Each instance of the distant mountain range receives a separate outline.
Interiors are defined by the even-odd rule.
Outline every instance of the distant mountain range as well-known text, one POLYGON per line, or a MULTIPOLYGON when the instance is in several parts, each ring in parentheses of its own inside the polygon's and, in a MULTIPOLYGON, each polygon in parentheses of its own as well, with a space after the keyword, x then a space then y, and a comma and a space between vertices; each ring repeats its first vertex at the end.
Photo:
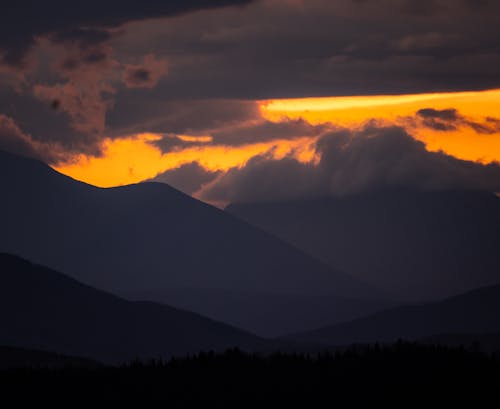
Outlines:
POLYGON ((12 255, 0 254, 0 368, 20 366, 63 366, 67 364, 92 367, 97 361, 105 363, 120 363, 136 359, 166 358, 212 350, 219 351, 234 347, 249 351, 264 353, 280 350, 286 352, 318 352, 326 348, 347 346, 354 343, 390 343, 399 339, 414 340, 422 343, 472 347, 491 352, 500 352, 500 286, 484 288, 439 302, 417 306, 397 307, 355 320, 311 331, 293 334, 277 339, 264 339, 233 327, 196 314, 153 302, 131 302, 80 283, 73 279, 45 267, 34 264, 12 255))
POLYGON ((385 296, 347 274, 334 269, 274 237, 222 211, 194 199, 164 184, 149 183, 106 189, 97 188, 74 180, 59 173, 38 161, 0 152, 0 224, 0 251, 21 256, 31 261, 48 266, 92 286, 136 299, 148 296, 153 300, 170 301, 179 306, 267 335, 307 329, 336 320, 350 319, 389 305, 384 301, 377 301, 385 296), (281 296, 287 308, 275 308, 281 296), (184 297, 173 297, 168 295, 183 293, 184 297), (337 309, 339 297, 344 306, 337 309), (324 301, 310 302, 317 297, 324 301))
POLYGON ((354 343, 392 342, 399 339, 412 340, 419 340, 430 343, 439 343, 451 345, 470 344, 475 340, 488 342, 493 345, 496 337, 484 334, 500 334, 500 286, 493 286, 479 289, 437 302, 420 305, 398 307, 377 313, 355 320, 322 328, 312 331, 289 335, 283 339, 300 343, 330 345, 349 345, 354 343))
POLYGON ((343 197, 273 203, 234 204, 227 207, 226 211, 290 243, 323 262, 349 272, 358 278, 388 291, 398 298, 416 301, 439 299, 476 288, 500 283, 500 198, 490 192, 474 191, 421 191, 406 189, 391 189, 343 197))
POLYGON ((248 350, 258 350, 267 347, 268 342, 241 330, 203 317, 199 315, 152 302, 131 302, 82 284, 57 272, 10 255, 0 254, 0 345, 12 346, 38 350, 54 351, 61 354, 85 357, 105 362, 123 362, 137 358, 144 359, 176 356, 195 353, 201 350, 224 350, 235 346, 248 350))

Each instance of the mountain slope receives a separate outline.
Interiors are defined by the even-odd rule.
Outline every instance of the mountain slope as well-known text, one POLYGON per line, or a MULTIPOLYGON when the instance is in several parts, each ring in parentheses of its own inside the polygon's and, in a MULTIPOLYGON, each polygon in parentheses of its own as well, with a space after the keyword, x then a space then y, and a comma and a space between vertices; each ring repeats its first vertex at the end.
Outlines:
POLYGON ((140 358, 154 358, 195 353, 201 350, 220 350, 236 346, 246 349, 256 349, 266 345, 264 341, 250 334, 227 325, 210 320, 199 315, 151 302, 131 302, 82 284, 68 277, 44 267, 32 264, 15 256, 0 254, 0 344, 31 349, 54 351, 58 353, 92 358, 105 362, 116 362, 140 358))
MULTIPOLYGON (((345 298, 359 299, 367 295, 374 297, 371 289, 344 273, 335 270, 270 235, 215 208, 193 199, 164 184, 148 183, 108 189, 101 189, 79 182, 60 174, 40 162, 0 152, 0 221, 2 228, 0 235, 0 251, 15 254, 60 271, 87 284, 116 293, 131 295, 180 289, 210 294, 221 292, 308 296, 334 296, 340 294, 345 298)), ((204 314, 218 300, 208 296, 183 306, 204 314)), ((241 306, 228 301, 224 308, 232 314, 240 308, 245 315, 256 305, 259 300, 241 306)), ((295 325, 295 331, 304 328, 317 311, 295 325)), ((284 316, 275 314, 272 319, 278 330, 284 316)), ((225 320, 223 313, 215 318, 225 320)), ((233 324, 243 324, 236 319, 233 324)), ((281 328, 288 331, 294 328, 281 328)), ((307 309, 305 305, 297 308, 307 309)))
POLYGON ((349 287, 356 291, 362 287, 345 274, 336 272, 276 239, 212 207, 191 198, 164 184, 148 183, 108 189, 101 189, 72 180, 33 160, 0 154, 0 184, 4 197, 1 203, 2 230, 0 245, 2 251, 16 253, 58 268, 70 275, 105 289, 150 289, 168 285, 177 285, 224 289, 260 290, 293 293, 344 292, 349 287))
POLYGON ((496 333, 500 332, 500 286, 492 286, 479 289, 438 302, 415 306, 407 306, 390 309, 359 319, 318 329, 313 331, 290 335, 285 338, 291 341, 335 345, 346 345, 354 343, 389 342, 399 339, 416 340, 430 337, 430 339, 437 334, 449 334, 458 333, 479 334, 496 333))
POLYGON ((403 298, 418 300, 438 299, 479 287, 500 283, 500 198, 488 192, 472 191, 444 191, 426 192, 413 190, 395 189, 362 194, 340 198, 326 198, 314 200, 276 203, 238 204, 228 206, 227 211, 283 239, 328 264, 348 271, 359 278, 403 298))

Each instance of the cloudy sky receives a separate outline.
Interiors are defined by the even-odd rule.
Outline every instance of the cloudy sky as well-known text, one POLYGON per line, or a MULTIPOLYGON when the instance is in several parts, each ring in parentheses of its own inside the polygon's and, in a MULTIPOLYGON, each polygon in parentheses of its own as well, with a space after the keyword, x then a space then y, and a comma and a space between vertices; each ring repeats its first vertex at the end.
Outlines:
POLYGON ((386 186, 408 186, 429 189, 466 188, 500 191, 500 23, 500 2, 493 0, 199 0, 87 1, 80 5, 59 0, 19 0, 3 7, 0 17, 0 149, 38 158, 74 178, 104 187, 151 180, 169 183, 195 197, 222 206, 228 202, 274 200, 348 194, 386 186))

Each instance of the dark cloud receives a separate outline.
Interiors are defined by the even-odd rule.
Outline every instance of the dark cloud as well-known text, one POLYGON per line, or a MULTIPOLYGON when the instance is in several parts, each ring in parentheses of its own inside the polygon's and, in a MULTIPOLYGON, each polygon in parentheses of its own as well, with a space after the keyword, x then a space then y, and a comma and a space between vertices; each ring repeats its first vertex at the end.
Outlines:
POLYGON ((207 170, 195 162, 183 165, 178 168, 167 171, 158 175, 149 181, 152 182, 159 182, 168 184, 181 191, 189 195, 191 195, 198 191, 202 186, 214 180, 222 172, 218 171, 214 171, 214 172, 207 170))
POLYGON ((144 57, 143 63, 139 65, 125 65, 124 82, 127 88, 152 88, 156 86, 161 77, 167 74, 167 63, 166 59, 158 59, 153 55, 151 54, 144 57))
POLYGON ((282 121, 274 122, 266 120, 252 121, 235 126, 226 128, 212 133, 214 144, 237 146, 254 143, 259 143, 282 139, 292 140, 301 137, 311 137, 318 136, 323 133, 330 126, 325 124, 317 125, 313 125, 302 119, 288 119, 284 118, 282 121))
POLYGON ((476 133, 483 134, 491 134, 500 132, 500 120, 495 118, 488 117, 482 122, 475 121, 460 114, 457 110, 453 108, 438 110, 431 108, 425 108, 417 111, 417 116, 422 120, 421 124, 429 128, 439 131, 454 131, 461 127, 468 127, 473 129, 476 133))
POLYGON ((128 21, 165 16, 170 16, 201 9, 219 7, 229 5, 240 5, 250 2, 246 0, 145 0, 140 2, 133 0, 125 0, 70 2, 63 0, 19 0, 2 4, 2 11, 0 15, 0 48, 4 51, 3 60, 10 64, 18 64, 22 59, 25 53, 33 43, 35 37, 43 34, 54 33, 55 38, 66 41, 74 39, 86 42, 96 42, 106 39, 106 31, 99 28, 117 26, 128 21))
POLYGON ((72 28, 60 30, 49 34, 49 38, 56 43, 66 43, 75 44, 83 48, 98 45, 108 40, 112 37, 111 31, 105 29, 80 27, 73 27, 72 28))
MULTIPOLYGON (((230 100, 169 100, 157 95, 154 89, 150 94, 144 94, 142 90, 135 89, 123 91, 117 96, 114 107, 107 116, 107 121, 111 133, 115 135, 145 132, 163 133, 185 135, 205 135, 213 130, 230 127, 236 127, 249 121, 257 121, 262 120, 258 104, 252 101, 230 100)), ((167 146, 170 139, 168 136, 167 146)))
POLYGON ((135 84, 145 82, 149 82, 151 77, 150 72, 146 69, 142 68, 139 68, 131 70, 126 74, 126 80, 135 85, 135 84))
POLYGON ((31 143, 29 136, 23 133, 14 121, 10 118, 0 114, 0 150, 31 157, 36 157, 37 154, 31 143))
POLYGON ((422 117, 424 126, 440 131, 452 131, 456 130, 460 122, 462 122, 462 117, 458 113, 457 109, 450 109, 438 110, 431 108, 426 108, 418 111, 416 116, 422 117))
MULTIPOLYGON (((71 4, 57 0, 46 2, 22 0, 4 6, 0 19, 0 49, 10 66, 0 66, 0 112, 11 117, 39 142, 56 143, 68 149, 68 153, 100 154, 102 137, 121 137, 140 132, 199 135, 211 133, 216 144, 238 145, 283 137, 292 139, 304 133, 319 135, 321 129, 298 123, 279 124, 263 121, 253 99, 289 97, 384 94, 491 88, 500 87, 500 3, 495 1, 439 0, 339 0, 181 1, 110 2, 71 4), (31 59, 30 72, 20 75, 24 81, 15 96, 4 90, 5 76, 14 76, 15 67, 26 55, 31 59), (226 5, 247 3, 247 7, 211 8, 226 5), (34 34, 38 36, 37 47, 31 47, 34 34)), ((434 129, 451 130, 458 126, 468 126, 481 133, 490 133, 499 128, 494 121, 475 122, 463 117, 461 122, 443 118, 427 118, 417 115, 418 119, 434 129)), ((172 139, 166 138, 164 146, 170 150, 172 139)))
POLYGON ((164 134, 161 139, 152 141, 149 143, 162 151, 162 153, 167 153, 188 148, 190 147, 199 146, 209 142, 205 140, 199 140, 195 137, 192 137, 192 139, 186 139, 179 135, 173 134, 164 134))
POLYGON ((425 108, 419 110, 416 114, 424 118, 437 119, 448 121, 454 121, 459 119, 460 117, 456 109, 448 109, 438 110, 431 108, 425 108))
POLYGON ((52 160, 71 160, 73 155, 82 154, 97 156, 101 155, 100 143, 101 139, 99 135, 83 133, 72 127, 67 112, 66 99, 61 99, 59 95, 55 95, 50 99, 48 94, 44 100, 32 97, 27 97, 12 90, 0 88, 0 114, 9 117, 18 124, 25 134, 30 135, 30 139, 39 147, 48 146, 58 146, 58 155, 41 154, 46 160, 51 159, 48 163, 56 163, 52 160))
POLYGON ((58 162, 61 158, 61 152, 57 146, 51 146, 46 144, 42 144, 33 139, 30 135, 22 131, 12 118, 0 114, 0 150, 28 157, 34 158, 48 162, 58 162))
MULTIPOLYGON (((335 127, 331 124, 325 124, 313 125, 302 119, 284 119, 278 122, 269 121, 259 117, 249 116, 251 117, 243 116, 239 122, 235 123, 234 117, 228 122, 221 121, 219 116, 217 123, 212 124, 212 128, 209 127, 194 129, 194 135, 191 134, 191 138, 187 139, 182 135, 171 133, 165 134, 161 139, 150 142, 153 145, 157 147, 164 153, 191 147, 209 144, 212 146, 232 146, 232 147, 283 140, 293 140, 302 137, 316 137, 335 127), (202 136, 200 131, 204 131, 202 136)), ((184 131, 193 131, 193 122, 189 122, 189 129, 184 128, 184 131)), ((249 112, 254 113, 251 109, 249 112)))
POLYGON ((269 98, 332 95, 375 94, 494 88, 500 85, 500 74, 496 68, 500 63, 500 7, 498 2, 487 2, 479 7, 460 0, 418 2, 397 0, 370 1, 326 0, 297 1, 277 0, 264 0, 247 7, 244 11, 229 9, 197 13, 169 20, 167 24, 160 21, 125 26, 124 35, 115 40, 117 50, 140 53, 146 43, 158 54, 168 58, 170 66, 169 76, 156 91, 175 98, 269 98))
POLYGON ((290 156, 276 161, 271 154, 258 156, 249 161, 245 167, 232 169, 204 187, 198 195, 204 200, 211 202, 256 202, 318 197, 332 195, 348 195, 370 190, 398 187, 438 190, 445 189, 483 189, 491 191, 500 191, 500 164, 486 165, 457 159, 441 152, 428 152, 423 143, 415 140, 400 127, 382 128, 369 127, 361 131, 339 131, 328 134, 321 138, 317 144, 317 151, 321 156, 319 163, 301 163, 290 156))

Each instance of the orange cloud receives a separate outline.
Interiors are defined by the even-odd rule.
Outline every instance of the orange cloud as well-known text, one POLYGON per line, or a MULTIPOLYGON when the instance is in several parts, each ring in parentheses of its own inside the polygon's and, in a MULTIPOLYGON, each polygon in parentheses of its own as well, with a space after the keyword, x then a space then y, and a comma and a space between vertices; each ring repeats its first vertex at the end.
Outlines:
MULTIPOLYGON (((362 126, 367 121, 375 119, 383 123, 389 123, 407 126, 405 118, 413 116, 421 109, 430 108, 439 110, 453 108, 462 114, 480 122, 489 117, 498 117, 500 113, 500 90, 488 90, 490 91, 383 96, 366 96, 344 97, 292 99, 264 101, 260 104, 262 115, 267 119, 276 121, 284 118, 295 119, 302 118, 313 124, 331 122, 349 128, 362 126)), ((466 129, 461 127, 454 131, 440 132, 423 127, 412 126, 411 130, 414 137, 426 143, 428 149, 434 151, 440 150, 461 159, 484 162, 500 161, 500 135, 479 134, 472 129, 466 129)))
POLYGON ((177 168, 187 163, 197 162, 207 170, 216 171, 226 171, 231 168, 244 165, 250 158, 271 150, 274 157, 278 159, 290 154, 302 161, 308 161, 313 158, 314 152, 307 138, 290 141, 285 140, 234 147, 203 145, 163 154, 151 142, 159 140, 162 135, 152 134, 140 134, 135 136, 111 140, 107 138, 103 143, 103 157, 88 157, 83 154, 70 163, 56 166, 55 169, 78 180, 102 187, 107 187, 135 183, 152 178, 164 171, 177 168))
MULTIPOLYGON (((500 104, 500 90, 477 92, 443 93, 406 95, 291 99, 284 99, 258 102, 263 119, 275 122, 299 118, 312 124, 330 123, 352 129, 363 127, 369 120, 384 125, 390 124, 402 126, 417 139, 423 141, 430 151, 443 151, 458 158, 486 163, 500 160, 500 133, 481 133, 472 127, 458 126, 445 132, 427 127, 417 120, 416 113, 422 109, 445 110, 454 109, 470 122, 479 123, 497 117, 500 104)), ((82 155, 69 164, 59 165, 56 169, 79 180, 104 187, 134 183, 155 177, 159 173, 179 167, 186 163, 197 162, 206 169, 212 171, 226 171, 231 168, 244 166, 252 157, 269 152, 278 160, 289 154, 303 162, 318 160, 314 145, 317 135, 290 140, 281 139, 235 146, 216 145, 208 130, 203 136, 181 135, 177 137, 196 144, 164 153, 152 143, 161 139, 162 135, 147 133, 115 139, 104 139, 102 147, 103 154, 100 158, 82 155)))

